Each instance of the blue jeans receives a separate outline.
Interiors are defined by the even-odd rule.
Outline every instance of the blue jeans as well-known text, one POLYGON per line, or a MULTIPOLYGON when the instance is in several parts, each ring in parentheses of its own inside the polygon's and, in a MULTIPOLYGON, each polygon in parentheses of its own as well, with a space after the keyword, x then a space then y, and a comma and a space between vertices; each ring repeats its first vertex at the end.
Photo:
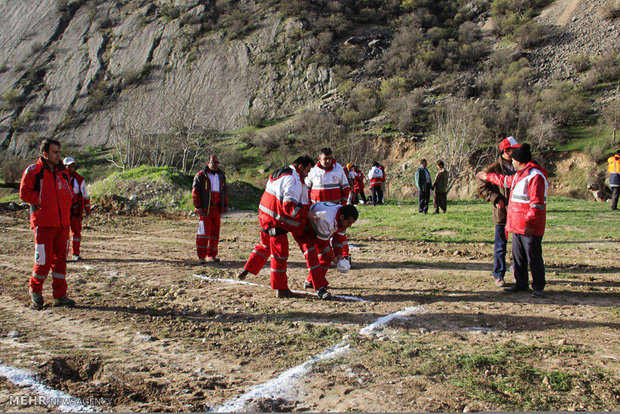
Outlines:
POLYGON ((542 236, 538 236, 526 237, 521 234, 513 234, 512 246, 512 250, 514 266, 514 273, 516 285, 522 288, 528 288, 528 263, 532 276, 532 289, 540 291, 544 289, 546 283, 545 274, 545 267, 542 255, 542 236))
POLYGON ((505 230, 505 225, 496 225, 495 228, 494 251, 494 264, 493 275, 495 279, 503 279, 505 275, 506 271, 506 260, 507 240, 505 230))

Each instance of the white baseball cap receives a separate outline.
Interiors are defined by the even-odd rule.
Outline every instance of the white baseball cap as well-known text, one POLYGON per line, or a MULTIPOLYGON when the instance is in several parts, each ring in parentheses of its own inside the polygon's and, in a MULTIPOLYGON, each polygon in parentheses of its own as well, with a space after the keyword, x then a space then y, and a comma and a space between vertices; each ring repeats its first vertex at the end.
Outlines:
POLYGON ((66 157, 63 161, 63 162, 65 166, 69 166, 70 164, 74 164, 75 162, 75 160, 71 157, 66 157))

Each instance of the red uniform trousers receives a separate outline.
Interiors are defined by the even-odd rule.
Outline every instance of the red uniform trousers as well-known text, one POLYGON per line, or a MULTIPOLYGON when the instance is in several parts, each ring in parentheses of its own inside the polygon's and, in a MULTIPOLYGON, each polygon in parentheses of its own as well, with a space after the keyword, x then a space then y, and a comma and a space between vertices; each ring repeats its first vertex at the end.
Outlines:
POLYGON ((266 231, 261 230, 260 235, 260 241, 254 248, 249 258, 244 267, 244 269, 253 274, 257 275, 265 264, 269 257, 271 257, 270 282, 272 289, 288 289, 287 268, 287 262, 289 254, 289 246, 288 237, 286 233, 271 235, 266 231))
POLYGON ((309 270, 307 281, 312 283, 314 289, 318 290, 323 287, 327 287, 329 284, 325 276, 333 260, 333 252, 328 241, 321 240, 312 234, 305 233, 295 238, 305 258, 308 270, 309 270))
POLYGON ((51 268, 53 280, 52 282, 53 298, 57 299, 67 295, 66 268, 66 257, 68 249, 69 237, 69 226, 60 226, 56 227, 35 227, 35 263, 33 269, 33 274, 30 280, 30 289, 36 293, 42 293, 43 285, 51 268))
POLYGON ((196 243, 197 253, 199 259, 205 259, 205 257, 210 257, 214 258, 218 255, 218 250, 220 231, 221 218, 220 209, 218 205, 211 205, 208 216, 200 216, 199 227, 198 227, 196 243))
POLYGON ((71 254, 79 256, 80 254, 81 237, 82 225, 82 218, 75 216, 71 216, 70 221, 70 227, 72 235, 72 241, 71 254))

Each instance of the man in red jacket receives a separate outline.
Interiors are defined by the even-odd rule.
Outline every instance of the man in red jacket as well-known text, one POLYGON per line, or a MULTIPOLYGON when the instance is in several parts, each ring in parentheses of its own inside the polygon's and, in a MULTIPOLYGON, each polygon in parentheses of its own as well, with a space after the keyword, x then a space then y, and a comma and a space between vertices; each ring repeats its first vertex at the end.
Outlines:
POLYGON ((37 162, 26 169, 23 174, 20 187, 20 198, 25 202, 30 204, 30 225, 34 229, 35 245, 35 262, 32 276, 29 283, 33 309, 39 310, 43 308, 44 302, 42 291, 43 285, 51 268, 53 277, 52 288, 55 301, 54 306, 74 306, 75 302, 67 296, 66 269, 66 258, 68 247, 68 240, 70 221, 70 213, 73 197, 69 175, 61 160, 60 142, 50 139, 44 139, 40 146, 41 157, 37 162))
POLYGON ((217 258, 219 241, 221 220, 221 213, 228 211, 228 204, 225 173, 219 168, 220 161, 216 155, 211 155, 206 168, 195 175, 193 183, 192 196, 196 214, 200 217, 199 225, 197 233, 196 246, 199 263, 203 264, 207 262, 217 262, 221 261, 217 258))
POLYGON ((288 298, 298 296, 288 288, 287 263, 289 253, 288 232, 298 237, 302 233, 307 219, 314 219, 314 214, 309 214, 309 191, 304 182, 312 166, 313 161, 308 155, 297 158, 291 165, 278 169, 271 174, 259 204, 260 242, 256 245, 243 269, 238 275, 239 280, 245 279, 248 273, 257 275, 270 257, 271 265, 270 274, 271 288, 277 291, 277 298, 288 298))
POLYGON ((86 186, 84 178, 76 172, 77 166, 75 160, 71 157, 66 157, 63 162, 69 174, 70 180, 70 184, 74 194, 73 201, 71 208, 70 227, 72 235, 72 245, 71 252, 73 260, 77 261, 81 260, 80 252, 83 215, 90 216, 90 198, 86 186))
POLYGON ((516 284, 503 290, 508 293, 529 291, 528 276, 528 262, 532 273, 532 297, 543 297, 543 291, 546 283, 545 278, 545 268, 542 253, 542 239, 544 234, 546 222, 546 200, 548 184, 546 170, 532 160, 531 150, 529 144, 523 144, 512 152, 512 162, 517 174, 510 176, 499 174, 480 172, 476 175, 480 179, 510 189, 510 200, 508 207, 506 230, 513 234, 512 246, 514 273, 516 284))

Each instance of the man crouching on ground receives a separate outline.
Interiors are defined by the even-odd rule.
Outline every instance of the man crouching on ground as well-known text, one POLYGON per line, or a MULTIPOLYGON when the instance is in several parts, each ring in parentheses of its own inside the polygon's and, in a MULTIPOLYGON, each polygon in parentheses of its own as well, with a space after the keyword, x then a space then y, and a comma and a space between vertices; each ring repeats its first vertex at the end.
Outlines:
POLYGON ((506 231, 513 233, 512 248, 514 264, 514 276, 517 284, 503 290, 507 293, 514 293, 524 291, 529 291, 528 278, 528 262, 531 269, 533 290, 532 297, 543 297, 543 290, 545 286, 545 268, 542 253, 542 243, 546 222, 546 199, 548 186, 547 177, 547 171, 532 160, 529 144, 523 144, 512 152, 512 162, 517 174, 509 176, 491 173, 479 172, 476 176, 482 180, 511 189, 510 200, 508 207, 506 231))
POLYGON ((336 247, 347 243, 345 231, 354 224, 358 217, 358 210, 352 205, 343 205, 326 202, 319 202, 311 205, 310 212, 315 214, 318 219, 309 221, 303 234, 295 237, 305 257, 309 272, 308 277, 304 285, 305 289, 314 288, 319 298, 325 300, 332 296, 327 290, 328 282, 325 276, 331 264, 343 259, 344 249, 336 247), (333 247, 329 244, 333 236, 333 247))
POLYGON ((246 278, 248 272, 257 275, 271 255, 271 267, 270 272, 271 288, 277 291, 277 298, 298 297, 288 288, 287 263, 289 252, 288 232, 298 236, 303 230, 307 220, 316 218, 314 213, 309 213, 309 191, 304 182, 313 164, 313 160, 308 156, 303 156, 296 159, 291 165, 278 169, 270 175, 259 205, 260 242, 256 245, 238 278, 242 280, 246 278))
POLYGON ((61 161, 60 143, 52 139, 44 139, 40 146, 41 157, 37 162, 26 169, 23 174, 20 187, 20 198, 25 202, 30 204, 30 226, 34 229, 35 247, 35 262, 29 284, 33 310, 42 310, 44 303, 42 292, 43 285, 51 268, 53 278, 52 285, 54 306, 64 306, 73 307, 76 303, 67 296, 66 265, 70 220, 70 212, 74 195, 70 183, 70 178, 67 170, 61 161))

